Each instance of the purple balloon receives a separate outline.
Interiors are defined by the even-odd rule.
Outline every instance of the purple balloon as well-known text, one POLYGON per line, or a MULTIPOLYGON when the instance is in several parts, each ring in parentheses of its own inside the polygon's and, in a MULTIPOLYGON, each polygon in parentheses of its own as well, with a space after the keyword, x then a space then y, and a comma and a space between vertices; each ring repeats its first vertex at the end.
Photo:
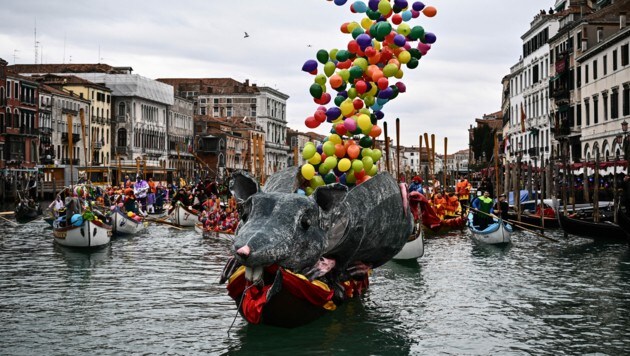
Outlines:
POLYGON ((339 107, 330 107, 326 112, 327 120, 330 122, 334 121, 336 119, 341 115, 341 111, 339 107))
POLYGON ((397 34, 394 38, 394 44, 399 47, 403 47, 406 43, 406 37, 400 34, 397 34))
POLYGON ((436 35, 432 33, 428 32, 426 33, 425 34, 425 39, 424 43, 431 44, 435 43, 436 41, 436 35))
POLYGON ((369 0, 368 5, 369 8, 374 11, 378 11, 378 5, 380 1, 381 0, 369 0))
POLYGON ((402 9, 406 8, 408 5, 408 4, 407 0, 395 0, 394 3, 394 5, 402 9))
POLYGON ((302 68, 302 70, 309 73, 312 72, 317 69, 318 64, 319 63, 315 60, 310 59, 312 60, 307 60, 304 64, 302 68))
POLYGON ((362 49, 363 49, 371 45, 372 43, 372 39, 370 36, 370 35, 364 33, 357 36, 356 41, 362 49))
POLYGON ((378 96, 378 98, 384 99, 388 99, 393 95, 393 91, 391 88, 387 87, 386 89, 379 91, 378 96))
POLYGON ((377 110, 372 113, 376 116, 377 120, 380 120, 384 118, 384 113, 382 111, 378 110, 377 110))
POLYGON ((402 82, 396 82, 395 85, 398 89, 399 93, 405 93, 406 91, 406 85, 402 82))
POLYGON ((425 6, 423 3, 418 1, 419 2, 414 2, 412 5, 413 10, 418 11, 418 12, 423 10, 425 6))
POLYGON ((348 98, 348 94, 347 91, 344 90, 337 93, 338 96, 341 96, 347 99, 348 98))
POLYGON ((323 151, 323 146, 322 144, 318 144, 316 148, 317 152, 321 155, 323 151))

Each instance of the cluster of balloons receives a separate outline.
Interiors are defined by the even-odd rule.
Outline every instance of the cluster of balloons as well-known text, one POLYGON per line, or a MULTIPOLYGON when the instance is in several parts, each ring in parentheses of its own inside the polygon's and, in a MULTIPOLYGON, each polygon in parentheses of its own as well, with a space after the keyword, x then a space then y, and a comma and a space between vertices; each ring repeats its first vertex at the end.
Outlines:
MULTIPOLYGON (((374 141, 382 132, 378 122, 384 118, 383 108, 387 103, 406 91, 406 86, 402 81, 404 70, 416 68, 422 56, 426 55, 437 37, 419 25, 411 26, 410 21, 421 16, 434 17, 438 10, 417 1, 410 4, 407 0, 370 0, 366 2, 354 1, 350 7, 351 12, 365 15, 360 22, 349 22, 341 25, 341 31, 352 36, 345 49, 319 50, 316 54, 316 59, 307 60, 301 69, 315 76, 309 90, 315 103, 319 106, 312 116, 306 118, 305 123, 308 128, 315 128, 325 122, 332 123, 333 127, 322 145, 306 144, 301 155, 307 162, 301 168, 302 175, 310 184, 307 195, 320 185, 340 182, 349 186, 362 183, 377 173, 376 163, 381 157, 381 150, 372 149, 374 141), (324 73, 317 71, 321 63, 324 73)), ((336 5, 343 6, 348 0, 333 0, 336 5)))

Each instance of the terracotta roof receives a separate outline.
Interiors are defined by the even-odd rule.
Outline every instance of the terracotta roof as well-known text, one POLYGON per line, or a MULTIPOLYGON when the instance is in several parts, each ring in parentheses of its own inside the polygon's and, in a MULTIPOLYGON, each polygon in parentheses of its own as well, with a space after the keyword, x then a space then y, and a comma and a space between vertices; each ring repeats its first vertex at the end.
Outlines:
POLYGON ((309 137, 311 140, 322 141, 323 141, 326 136, 313 132, 306 132, 305 135, 309 137))
POLYGON ((27 74, 36 73, 97 73, 120 74, 125 74, 127 71, 116 68, 106 64, 102 64, 97 64, 19 64, 8 66, 8 68, 19 73, 29 73, 27 74))
POLYGON ((630 0, 618 0, 613 3, 589 15, 584 18, 585 21, 590 22, 603 23, 601 22, 615 23, 619 24, 619 14, 625 12, 630 12, 630 0))
POLYGON ((97 88, 104 91, 112 91, 108 87, 83 79, 73 75, 66 75, 44 74, 39 75, 33 75, 32 78, 42 83, 50 85, 78 85, 89 86, 97 88))

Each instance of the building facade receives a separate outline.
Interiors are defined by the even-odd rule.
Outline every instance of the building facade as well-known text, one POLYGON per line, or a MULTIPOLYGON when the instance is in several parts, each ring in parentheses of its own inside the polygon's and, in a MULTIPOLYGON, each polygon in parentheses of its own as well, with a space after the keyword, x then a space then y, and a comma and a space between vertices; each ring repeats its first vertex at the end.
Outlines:
POLYGON ((193 119, 194 107, 194 101, 176 96, 174 96, 174 104, 170 106, 167 112, 168 119, 167 128, 168 156, 168 167, 173 169, 177 172, 179 176, 193 177, 195 174, 194 170, 195 166, 195 158, 193 150, 194 132, 194 123, 193 119))

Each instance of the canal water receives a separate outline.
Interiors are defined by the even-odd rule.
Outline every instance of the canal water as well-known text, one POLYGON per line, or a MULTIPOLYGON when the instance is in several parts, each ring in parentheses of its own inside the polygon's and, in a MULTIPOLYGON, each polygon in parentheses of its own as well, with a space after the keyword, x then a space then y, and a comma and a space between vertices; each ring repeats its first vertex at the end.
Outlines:
POLYGON ((522 232, 515 233, 513 245, 505 248, 481 247, 473 244, 465 231, 426 241, 426 255, 418 261, 404 264, 391 262, 375 270, 367 296, 350 302, 312 324, 292 330, 246 324, 236 313, 236 308, 218 279, 228 255, 228 245, 224 242, 202 239, 192 231, 181 231, 153 224, 140 236, 116 239, 105 249, 89 253, 67 249, 53 244, 51 231, 43 221, 17 226, 2 222, 0 228, 0 355, 212 354, 259 355, 298 354, 336 355, 341 354, 374 355, 440 354, 475 355, 502 354, 628 354, 630 350, 630 252, 626 244, 598 245, 584 239, 553 234, 562 241, 556 244, 522 232))

